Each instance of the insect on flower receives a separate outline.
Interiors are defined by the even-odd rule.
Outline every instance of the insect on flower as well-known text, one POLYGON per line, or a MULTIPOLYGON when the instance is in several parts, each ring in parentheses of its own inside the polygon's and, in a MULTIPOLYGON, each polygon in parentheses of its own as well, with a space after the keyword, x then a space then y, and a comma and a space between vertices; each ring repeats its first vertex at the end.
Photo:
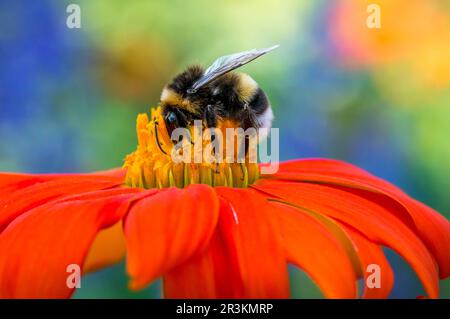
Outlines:
MULTIPOLYGON (((385 246, 394 250, 410 264, 420 279, 428 297, 435 298, 439 296, 439 278, 447 278, 450 272, 450 223, 434 210, 410 197, 397 187, 353 165, 330 159, 301 159, 280 163, 278 173, 262 174, 257 163, 175 163, 169 154, 177 141, 171 139, 171 131, 178 126, 189 127, 190 120, 206 118, 207 126, 236 125, 222 119, 241 119, 227 109, 233 105, 242 115, 252 113, 252 100, 237 100, 230 106, 231 91, 222 87, 214 94, 225 73, 212 80, 202 80, 206 70, 186 88, 188 102, 177 84, 164 89, 161 105, 152 110, 150 118, 145 114, 139 115, 136 122, 138 142, 136 150, 126 157, 123 168, 87 174, 40 174, 0 173, 0 298, 67 298, 73 294, 75 288, 66 286, 67 265, 82 265, 83 274, 114 264, 125 258, 131 289, 141 289, 162 276, 165 298, 289 298, 288 263, 305 270, 327 298, 357 298, 357 279, 368 277, 367 266, 377 264, 382 272, 380 288, 364 287, 363 298, 387 298, 393 286, 394 275, 381 247, 385 246), (203 90, 202 100, 198 101, 194 94, 203 90)), ((246 76, 238 76, 254 86, 248 96, 264 96, 246 76)), ((271 106, 267 103, 256 115, 262 115, 271 106)), ((268 121, 248 122, 267 126, 268 121)), ((255 116, 253 120, 270 118, 255 116)))

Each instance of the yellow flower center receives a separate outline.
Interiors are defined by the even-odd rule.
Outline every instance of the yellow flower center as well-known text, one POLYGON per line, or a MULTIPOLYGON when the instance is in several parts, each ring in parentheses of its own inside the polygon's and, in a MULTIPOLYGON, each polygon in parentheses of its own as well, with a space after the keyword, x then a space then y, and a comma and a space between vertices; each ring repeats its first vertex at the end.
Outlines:
MULTIPOLYGON (((250 163, 247 155, 243 164, 233 161, 219 161, 212 156, 198 163, 194 160, 194 151, 195 147, 189 148, 191 161, 173 161, 173 154, 175 146, 167 131, 160 107, 151 110, 151 119, 145 114, 138 114, 136 127, 138 140, 137 149, 126 157, 123 167, 127 169, 125 184, 131 187, 152 188, 163 188, 175 186, 181 188, 185 187, 191 184, 207 184, 213 186, 246 187, 256 181, 259 177, 259 168, 257 163, 250 163)), ((223 131, 231 123, 221 122, 218 127, 223 131)), ((207 144, 211 144, 211 140, 202 140, 202 148, 207 147, 207 144)), ((184 145, 193 141, 183 140, 184 145)), ((179 152, 184 152, 187 148, 182 148, 179 152)))

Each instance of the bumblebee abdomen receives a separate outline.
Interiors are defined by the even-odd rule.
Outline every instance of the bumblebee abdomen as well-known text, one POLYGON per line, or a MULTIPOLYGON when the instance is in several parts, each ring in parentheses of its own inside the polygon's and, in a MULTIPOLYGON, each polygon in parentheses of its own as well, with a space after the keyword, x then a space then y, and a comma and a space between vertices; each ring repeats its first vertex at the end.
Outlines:
POLYGON ((257 115, 262 114, 270 105, 269 101, 266 94, 264 92, 261 88, 257 88, 256 93, 255 91, 248 103, 253 112, 257 115))
POLYGON ((253 78, 248 75, 244 73, 237 73, 239 81, 238 82, 236 88, 239 98, 239 100, 245 103, 250 103, 250 102, 259 89, 260 90, 257 83, 253 78))

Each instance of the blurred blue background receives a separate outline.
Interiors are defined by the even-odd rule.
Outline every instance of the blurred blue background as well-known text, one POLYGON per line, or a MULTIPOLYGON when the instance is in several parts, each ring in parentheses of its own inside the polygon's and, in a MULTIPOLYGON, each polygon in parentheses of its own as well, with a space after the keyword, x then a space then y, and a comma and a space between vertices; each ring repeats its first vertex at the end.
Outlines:
MULTIPOLYGON (((235 1, 122 1, 118 0, 52 1, 0 0, 0 171, 15 171, 39 173, 56 172, 84 172, 121 166, 124 156, 135 149, 135 116, 158 103, 161 88, 175 74, 191 63, 210 64, 217 56, 280 43, 279 49, 242 69, 252 76, 269 95, 276 117, 274 127, 280 128, 281 159, 312 157, 330 157, 348 161, 394 183, 448 217, 450 212, 450 143, 450 5, 449 1, 395 0, 372 1, 354 0, 316 1, 235 1), (372 2, 381 4, 381 29, 370 29, 366 27, 367 5, 372 2), (81 9, 81 29, 69 29, 66 25, 68 3, 77 3, 81 9)), ((124 264, 85 277, 76 297, 159 297, 160 283, 138 293, 128 292, 124 264)), ((387 251, 396 275, 392 298, 416 297, 424 292, 412 271, 396 253, 387 251)), ((320 297, 320 293, 302 272, 292 271, 293 297, 320 297)), ((450 297, 450 283, 442 282, 442 297, 450 297)))

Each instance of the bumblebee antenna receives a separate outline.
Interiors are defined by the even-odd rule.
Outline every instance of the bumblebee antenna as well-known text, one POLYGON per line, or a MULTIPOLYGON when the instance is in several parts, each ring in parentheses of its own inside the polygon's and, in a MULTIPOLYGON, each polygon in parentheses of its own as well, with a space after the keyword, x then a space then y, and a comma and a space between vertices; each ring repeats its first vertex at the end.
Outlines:
POLYGON ((158 124, 159 124, 157 120, 155 119, 154 118, 154 122, 155 136, 158 147, 161 151, 162 152, 166 155, 168 155, 161 146, 159 141, 158 130, 158 124))

